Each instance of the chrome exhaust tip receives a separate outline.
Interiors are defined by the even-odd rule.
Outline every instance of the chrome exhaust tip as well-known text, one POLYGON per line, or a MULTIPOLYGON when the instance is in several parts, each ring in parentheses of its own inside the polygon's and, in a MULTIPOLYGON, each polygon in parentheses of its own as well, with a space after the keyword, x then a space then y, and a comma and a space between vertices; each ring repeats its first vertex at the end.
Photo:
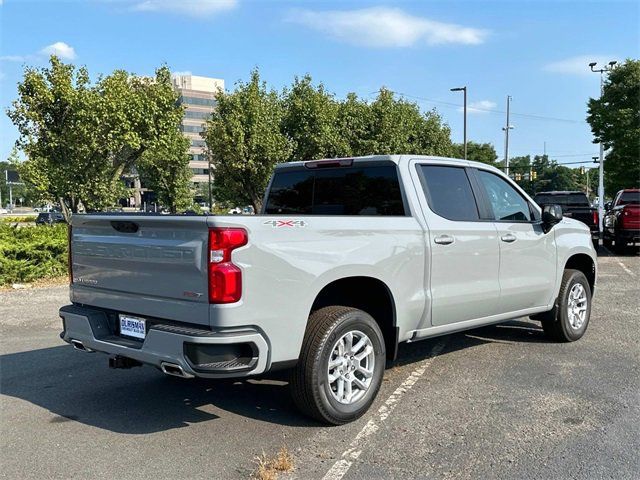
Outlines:
POLYGON ((180 365, 172 363, 166 362, 162 362, 160 366, 162 372, 168 375, 175 376, 183 378, 192 378, 193 375, 186 373, 180 365))
POLYGON ((70 342, 74 348, 74 349, 85 352, 90 353, 94 352, 95 351, 85 346, 81 341, 73 339, 71 339, 70 342))

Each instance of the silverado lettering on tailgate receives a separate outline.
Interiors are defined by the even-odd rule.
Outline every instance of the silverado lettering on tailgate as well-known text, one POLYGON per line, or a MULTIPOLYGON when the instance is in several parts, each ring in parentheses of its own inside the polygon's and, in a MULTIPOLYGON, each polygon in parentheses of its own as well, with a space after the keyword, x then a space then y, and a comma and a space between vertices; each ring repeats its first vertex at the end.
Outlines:
POLYGON ((80 242, 74 242, 73 250, 74 255, 107 258, 134 259, 157 259, 191 261, 196 258, 196 253, 194 248, 183 247, 140 246, 103 244, 80 242))

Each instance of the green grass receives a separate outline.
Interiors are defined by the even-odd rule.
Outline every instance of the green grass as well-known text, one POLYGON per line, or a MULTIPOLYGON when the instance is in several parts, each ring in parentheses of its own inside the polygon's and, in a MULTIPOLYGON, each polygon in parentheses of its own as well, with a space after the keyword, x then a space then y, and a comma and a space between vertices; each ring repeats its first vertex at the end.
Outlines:
POLYGON ((56 224, 52 226, 11 226, 6 223, 0 223, 0 285, 6 285, 16 283, 30 282, 41 279, 63 276, 67 271, 67 224, 56 224))

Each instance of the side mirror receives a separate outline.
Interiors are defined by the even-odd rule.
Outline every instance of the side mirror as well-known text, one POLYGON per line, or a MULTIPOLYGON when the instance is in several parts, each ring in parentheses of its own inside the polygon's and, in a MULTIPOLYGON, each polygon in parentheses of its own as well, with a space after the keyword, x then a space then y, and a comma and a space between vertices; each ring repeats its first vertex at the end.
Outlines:
POLYGON ((610 210, 612 206, 612 202, 606 202, 604 205, 604 210, 606 211, 610 210))
POLYGON ((553 226, 561 221, 563 217, 562 209, 561 205, 553 204, 551 205, 545 205, 543 208, 542 217, 542 221, 543 231, 546 233, 550 231, 553 227, 553 226))

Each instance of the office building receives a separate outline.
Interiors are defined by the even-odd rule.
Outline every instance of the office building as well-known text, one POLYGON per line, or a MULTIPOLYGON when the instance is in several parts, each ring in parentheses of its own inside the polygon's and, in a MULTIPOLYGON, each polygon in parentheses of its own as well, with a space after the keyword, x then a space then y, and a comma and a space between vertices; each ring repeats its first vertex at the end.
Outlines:
POLYGON ((209 176, 208 163, 204 154, 205 144, 201 134, 207 119, 216 106, 215 95, 219 90, 224 90, 224 80, 200 76, 176 74, 172 77, 174 86, 179 93, 179 103, 185 107, 185 112, 181 127, 182 132, 191 142, 189 152, 191 159, 189 166, 193 172, 192 181, 196 184, 209 182, 209 176))

